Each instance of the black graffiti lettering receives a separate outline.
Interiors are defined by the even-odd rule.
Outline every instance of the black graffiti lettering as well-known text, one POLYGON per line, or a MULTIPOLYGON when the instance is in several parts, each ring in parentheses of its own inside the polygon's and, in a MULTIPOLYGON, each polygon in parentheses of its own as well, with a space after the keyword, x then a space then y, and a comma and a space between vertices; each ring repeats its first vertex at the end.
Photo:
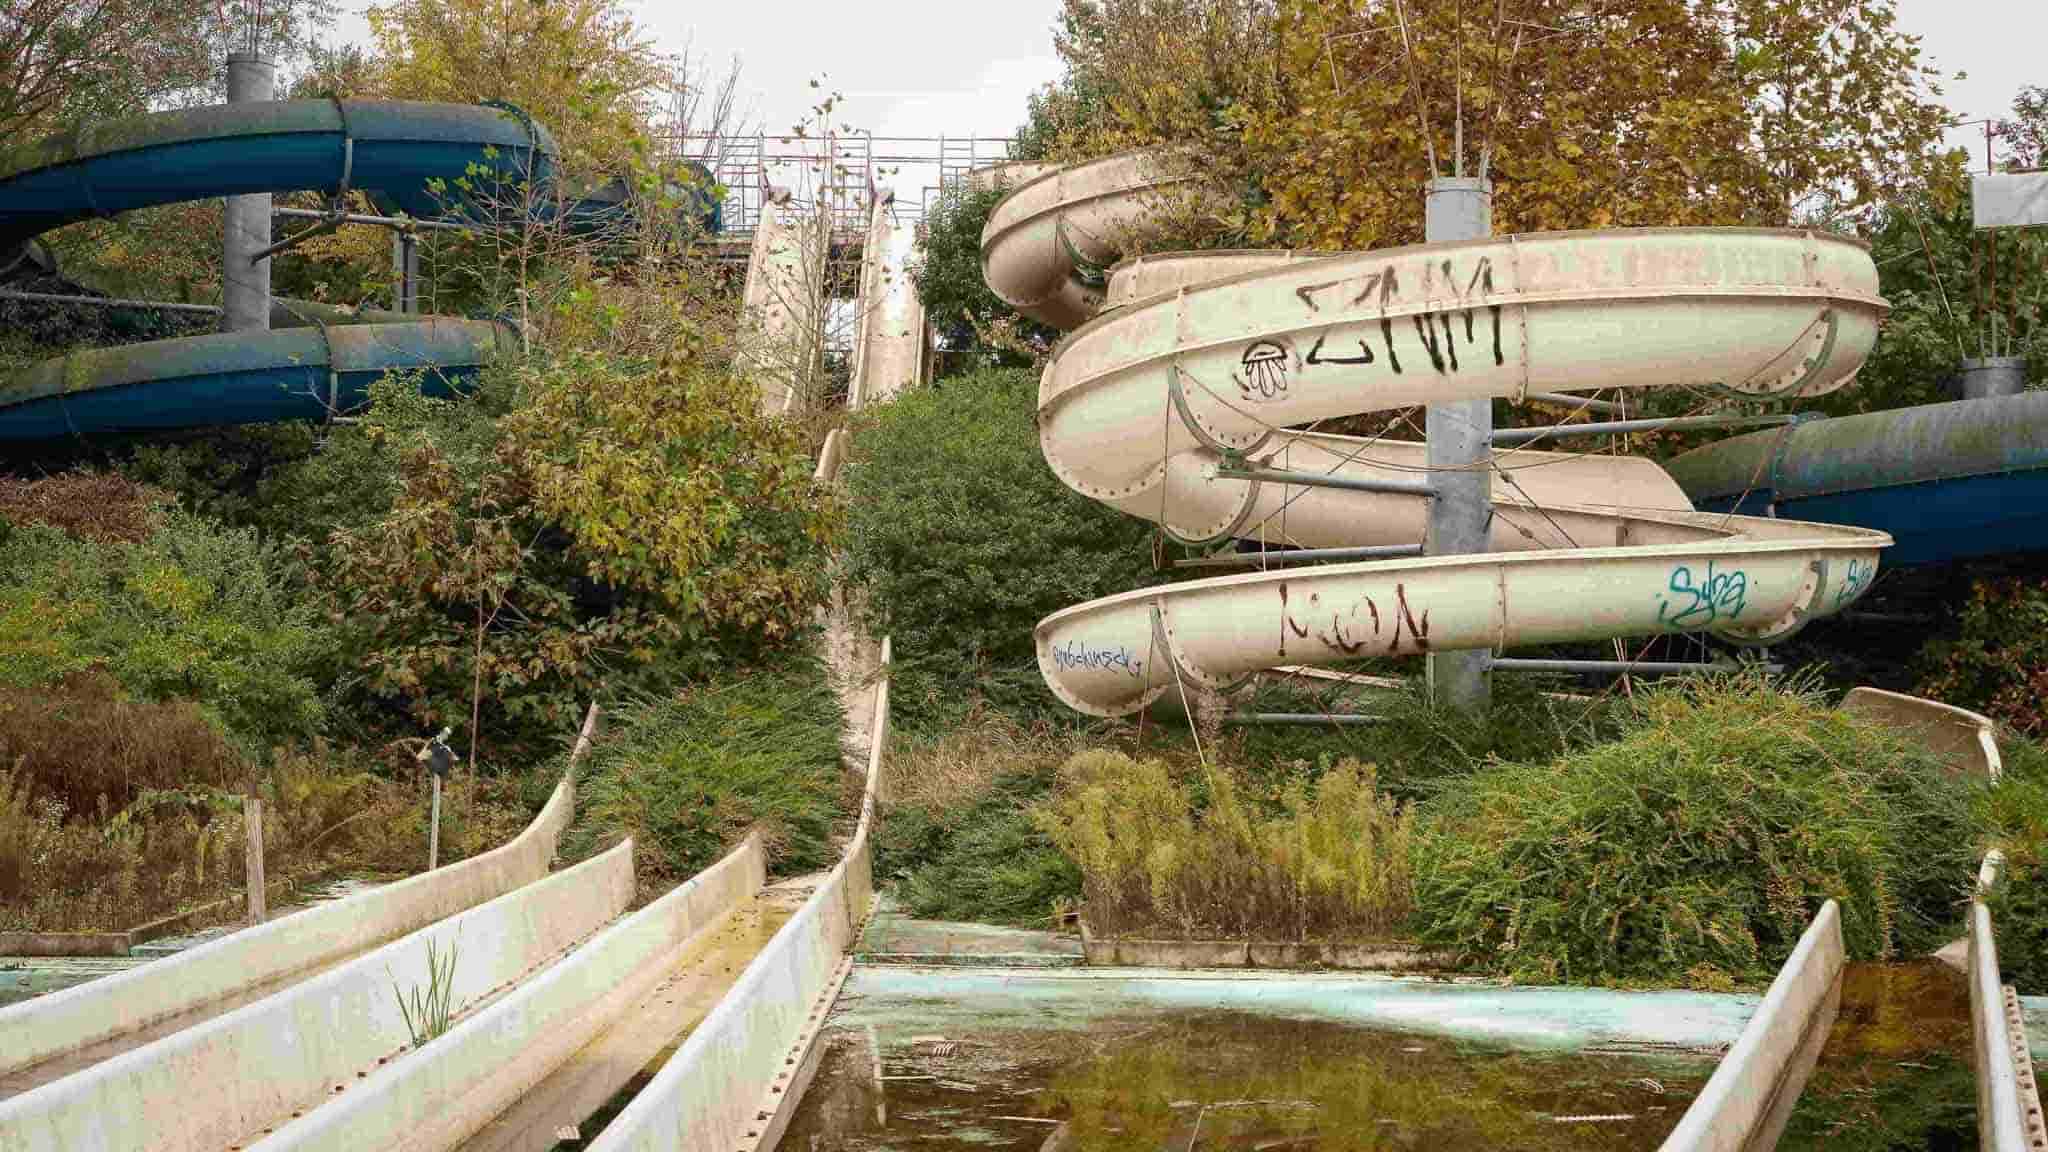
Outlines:
POLYGON ((1422 313, 1411 317, 1417 335, 1427 352, 1436 371, 1440 374, 1445 373, 1446 366, 1441 347, 1437 339, 1433 313, 1422 313))
POLYGON ((1299 287, 1295 290, 1295 294, 1308 308, 1312 313, 1320 310, 1313 297, 1314 294, 1336 286, 1342 282, 1340 279, 1326 282, 1299 287))
POLYGON ((1504 365, 1504 359, 1501 338, 1501 317, 1502 310, 1500 305, 1496 304, 1490 306, 1492 330, 1493 353, 1496 366, 1504 365))
POLYGON ((1423 610, 1419 624, 1405 597, 1405 584, 1396 584, 1398 612, 1395 621, 1394 635, 1389 651, 1396 654, 1400 651, 1402 626, 1404 621, 1414 648, 1418 651, 1425 652, 1429 650, 1429 613, 1427 609, 1423 610))
MULTIPOLYGON (((1456 351, 1456 344, 1452 328, 1451 316, 1446 312, 1442 317, 1444 332, 1444 342, 1448 352, 1450 368, 1454 372, 1460 370, 1456 351)), ((1469 309, 1467 313, 1469 323, 1469 309)))
POLYGON ((1352 365, 1373 364, 1376 358, 1365 340, 1359 340, 1361 356, 1349 357, 1334 356, 1325 358, 1320 355, 1327 337, 1326 332, 1319 336, 1307 355, 1306 364, 1311 365, 1327 364, 1340 365, 1352 365))

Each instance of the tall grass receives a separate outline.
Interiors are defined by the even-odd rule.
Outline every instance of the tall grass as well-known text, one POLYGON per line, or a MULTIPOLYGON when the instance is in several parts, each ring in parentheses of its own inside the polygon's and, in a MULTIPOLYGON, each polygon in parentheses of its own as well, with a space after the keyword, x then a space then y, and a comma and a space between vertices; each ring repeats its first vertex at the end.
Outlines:
POLYGON ((1665 687, 1641 697, 1620 738, 1542 764, 1493 766, 1446 790, 1426 807, 1416 846, 1415 928, 1422 942, 1517 977, 1549 982, 1652 980, 1711 986, 1765 978, 1782 961, 1825 899, 1841 902, 1846 943, 1853 958, 1878 959, 1932 950, 1953 930, 1977 849, 1970 784, 1953 778, 1936 757, 1885 729, 1835 711, 1807 682, 1784 683, 1751 673, 1665 687))
POLYGON ((799 646, 790 648, 775 666, 738 672, 667 695, 629 701, 610 710, 607 735, 590 753, 579 788, 579 819, 564 842, 566 855, 588 856, 626 834, 635 837, 642 875, 681 879, 710 865, 755 825, 762 829, 772 871, 792 874, 824 867, 832 862, 834 828, 850 811, 854 782, 841 764, 841 711, 822 665, 799 646))
POLYGON ((1164 930, 1186 935, 1276 939, 1361 938, 1383 935, 1403 922, 1411 908, 1409 864, 1413 814, 1379 792, 1374 768, 1346 760, 1312 779, 1290 777, 1264 805, 1228 767, 1207 767, 1183 781, 1160 759, 1135 760, 1118 752, 1095 750, 1077 754, 1060 769, 1058 794, 1040 816, 1041 828, 1078 866, 1083 877, 1086 919, 1099 932, 1114 934, 1164 930))
POLYGON ((876 876, 894 884, 896 896, 914 916, 1042 927, 1080 892, 1080 874, 1034 821, 1032 810, 1050 794, 1058 765, 1082 743, 1074 731, 1043 723, 1026 727, 993 710, 981 709, 943 736, 899 736, 888 756, 880 824, 875 839, 876 876))

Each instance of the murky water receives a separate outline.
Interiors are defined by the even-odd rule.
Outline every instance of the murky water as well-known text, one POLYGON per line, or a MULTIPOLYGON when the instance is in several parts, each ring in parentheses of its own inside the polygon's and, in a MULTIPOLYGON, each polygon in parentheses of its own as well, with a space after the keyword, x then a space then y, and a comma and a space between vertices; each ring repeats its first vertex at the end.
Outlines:
MULTIPOLYGON (((1131 1149, 1344 1150, 1430 1148, 1636 1149, 1656 1146, 1712 1072, 1711 1059, 1515 1049, 1446 1037, 1233 1011, 1166 1010, 1091 1018, 1084 1029, 1011 1028, 916 1036, 854 1021, 830 1029, 821 1068, 780 1147, 787 1151, 1013 1148, 1084 1152, 1131 1149)), ((869 1001, 859 1015, 870 1019, 886 1006, 869 1001)))
MULTIPOLYGON (((1138 1003, 1105 981, 1096 996, 1076 982, 1074 995, 1114 1006, 1053 1005, 1029 994, 1003 998, 982 981, 934 978, 920 986, 885 980, 842 1000, 827 1031, 821 1067, 780 1147, 787 1152, 879 1152, 883 1149, 1019 1148, 1039 1152, 1378 1149, 1647 1149, 1657 1147, 1714 1070, 1713 1054, 1644 1054, 1613 1043, 1496 1043, 1441 1029, 1372 1026, 1305 1013, 1138 1003)), ((1787 1131, 1781 1149, 1963 1150, 1976 1143, 1966 987, 1955 973, 1931 964, 1850 967, 1835 1027, 1787 1131)))
POLYGON ((1901 965, 1851 964, 1845 972, 1840 1010, 1827 1042, 1778 1148, 1785 1152, 1827 1148, 1831 1152, 1943 1152, 1976 1148, 1975 1088, 1971 1060, 1972 1035, 1967 985, 1962 975, 1931 960, 1901 965))

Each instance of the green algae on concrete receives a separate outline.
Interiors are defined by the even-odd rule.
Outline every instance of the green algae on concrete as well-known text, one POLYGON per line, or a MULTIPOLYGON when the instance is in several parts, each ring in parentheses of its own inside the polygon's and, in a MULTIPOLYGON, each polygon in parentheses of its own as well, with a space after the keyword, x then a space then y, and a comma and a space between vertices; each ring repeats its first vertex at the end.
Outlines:
POLYGON ((1081 964, 1084 950, 1079 936, 974 923, 918 919, 906 914, 890 896, 878 897, 877 904, 856 945, 856 958, 863 963, 969 964, 995 966, 1020 965, 1051 967, 1081 964))

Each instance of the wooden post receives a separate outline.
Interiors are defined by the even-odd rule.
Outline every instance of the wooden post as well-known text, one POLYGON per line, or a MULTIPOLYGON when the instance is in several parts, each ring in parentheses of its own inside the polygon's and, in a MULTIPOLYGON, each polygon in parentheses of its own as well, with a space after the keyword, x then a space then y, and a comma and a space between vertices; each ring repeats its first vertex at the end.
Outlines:
POLYGON ((244 806, 245 822, 247 829, 246 871, 248 910, 248 923, 254 925, 264 923, 267 917, 261 798, 252 791, 245 796, 244 806))

